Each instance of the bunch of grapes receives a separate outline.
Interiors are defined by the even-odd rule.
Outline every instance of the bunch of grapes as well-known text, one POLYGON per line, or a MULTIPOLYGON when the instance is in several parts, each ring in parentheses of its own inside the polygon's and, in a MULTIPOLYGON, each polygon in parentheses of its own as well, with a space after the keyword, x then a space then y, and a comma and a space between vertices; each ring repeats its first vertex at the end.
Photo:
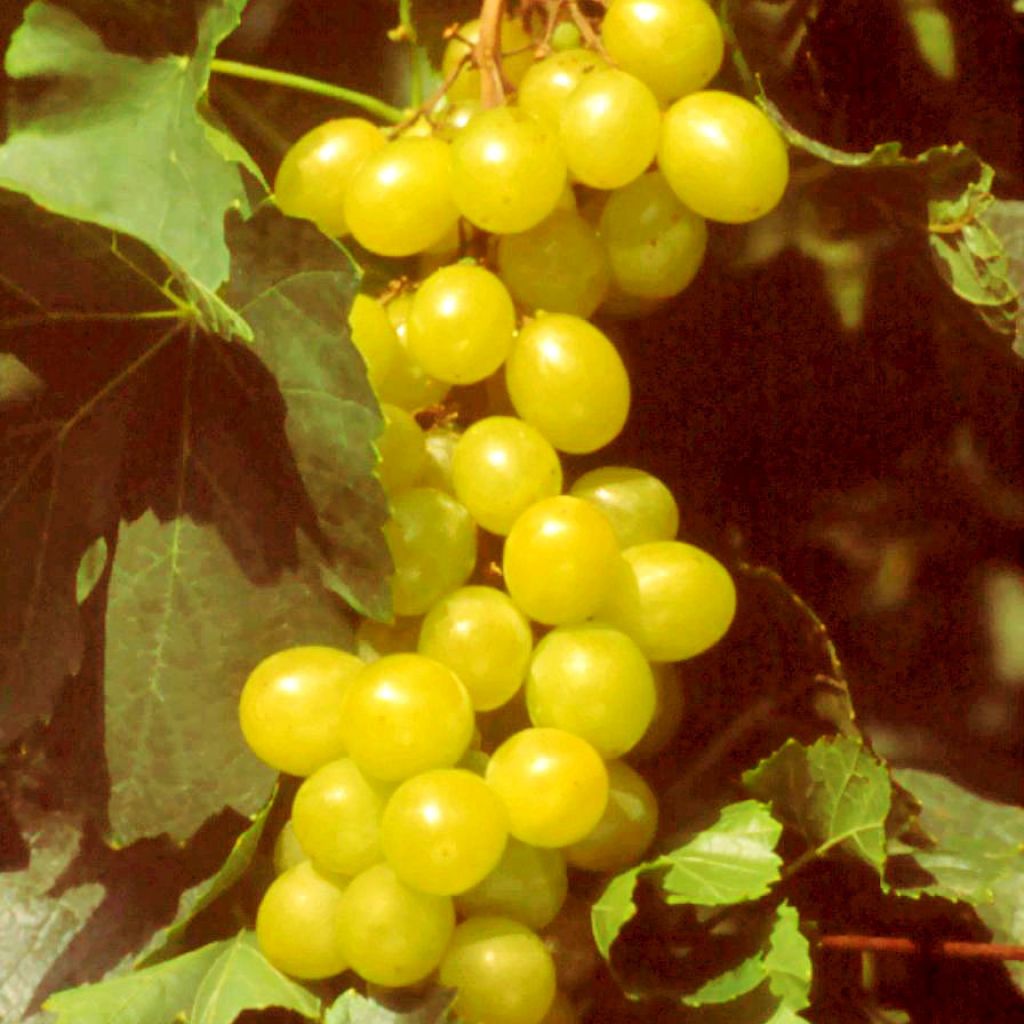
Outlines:
POLYGON ((257 755, 280 771, 304 777, 276 851, 279 874, 261 901, 256 933, 267 958, 295 978, 320 979, 351 970, 375 986, 402 987, 434 978, 457 990, 455 1010, 466 1024, 535 1024, 576 1019, 540 932, 558 915, 569 890, 567 871, 618 872, 640 861, 657 834, 658 804, 652 789, 624 757, 644 758, 667 744, 683 711, 675 664, 705 652, 727 633, 737 602, 731 576, 713 556, 677 538, 679 509, 664 482, 639 469, 608 464, 580 475, 565 493, 561 456, 596 452, 620 434, 630 409, 630 383, 619 351, 590 316, 638 316, 688 286, 705 256, 707 219, 738 223, 763 215, 779 201, 789 176, 785 145, 767 117, 740 96, 704 89, 723 61, 719 22, 704 0, 612 0, 591 48, 550 46, 581 38, 552 18, 540 46, 516 19, 503 23, 503 70, 473 67, 468 58, 480 24, 464 26, 445 51, 446 99, 391 138, 360 118, 331 121, 303 137, 286 156, 275 183, 280 208, 386 257, 419 257, 419 283, 356 298, 349 325, 383 409, 379 475, 389 497, 394 623, 361 623, 356 654, 319 646, 282 650, 257 666, 242 690, 242 732, 257 755), (493 72, 515 89, 514 102, 483 108, 477 100, 483 76, 493 72), (464 409, 484 410, 467 425, 464 409))

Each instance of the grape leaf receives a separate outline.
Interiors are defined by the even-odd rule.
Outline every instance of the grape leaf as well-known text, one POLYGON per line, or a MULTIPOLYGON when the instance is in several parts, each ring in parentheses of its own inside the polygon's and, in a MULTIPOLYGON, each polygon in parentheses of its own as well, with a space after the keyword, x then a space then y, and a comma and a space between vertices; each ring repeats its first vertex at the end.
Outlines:
POLYGON ((612 878, 591 908, 591 926, 597 948, 605 958, 609 958, 612 945, 622 929, 636 914, 637 908, 633 898, 637 881, 647 865, 643 865, 620 874, 612 878))
POLYGON ((425 999, 412 1008, 399 1011, 390 1009, 350 989, 342 993, 327 1010, 324 1016, 324 1024, 446 1024, 454 1019, 449 1011, 454 993, 449 989, 437 989, 425 999))
POLYGON ((1018 295, 1016 318, 1014 352, 1024 359, 1024 201, 996 200, 979 214, 979 223, 997 237, 1006 259, 1006 276, 1018 295))
POLYGON ((5 69, 10 78, 25 84, 12 107, 10 137, 0 149, 0 184, 27 194, 46 209, 136 236, 211 291, 228 278, 229 258, 222 229, 227 210, 248 210, 240 168, 224 157, 227 141, 218 139, 222 132, 198 114, 197 106, 205 95, 213 54, 220 41, 237 25, 246 0, 218 0, 207 5, 200 19, 195 53, 147 60, 107 51, 98 35, 71 12, 44 0, 31 4, 6 53, 5 69))
POLYGON ((76 598, 79 604, 84 603, 92 593, 104 573, 107 564, 109 553, 106 538, 100 536, 88 548, 80 560, 76 576, 76 598))
POLYGON ((845 737, 825 737, 809 748, 791 740, 743 776, 744 783, 753 796, 770 803, 774 815, 802 832, 818 857, 837 846, 867 863, 881 874, 885 863, 885 824, 891 806, 892 788, 886 768, 858 741, 845 737))
MULTIPOLYGON (((1024 808, 1002 804, 980 798, 940 775, 918 770, 902 769, 894 771, 895 780, 908 789, 922 804, 921 825, 936 843, 930 849, 900 848, 900 852, 911 853, 920 866, 934 877, 935 883, 909 891, 917 894, 928 894, 969 904, 990 930, 996 942, 1024 945, 1024 808)), ((1024 964, 1008 963, 1007 967, 1018 987, 1024 990, 1024 964)))

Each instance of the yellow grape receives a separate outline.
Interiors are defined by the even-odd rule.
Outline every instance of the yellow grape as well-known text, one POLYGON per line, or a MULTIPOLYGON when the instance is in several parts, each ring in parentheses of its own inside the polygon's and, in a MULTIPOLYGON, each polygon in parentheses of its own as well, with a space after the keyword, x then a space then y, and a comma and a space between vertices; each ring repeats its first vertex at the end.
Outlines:
POLYGON ((377 474, 387 492, 395 493, 415 484, 427 468, 427 458, 424 434, 414 418, 408 411, 387 403, 381 403, 381 411, 384 423, 384 430, 377 440, 377 445, 380 461, 377 467, 377 474))
POLYGON ((630 757, 635 760, 650 758, 661 752, 675 736, 683 716, 685 705, 683 685, 678 673, 678 666, 670 663, 654 663, 652 667, 656 691, 656 704, 653 718, 645 734, 630 752, 630 757))
POLYGON ((392 299, 386 306, 386 311, 395 332, 397 345, 389 370, 374 384, 379 400, 413 412, 438 404, 444 399, 450 388, 449 384, 432 378, 412 357, 407 346, 407 322, 412 303, 412 293, 405 292, 392 299))
POLYGON ((364 360, 370 385, 376 390, 389 373, 398 353, 398 338, 387 312, 380 302, 364 294, 357 294, 349 315, 349 324, 352 342, 364 360))
POLYGON ((516 99, 519 106, 536 117, 548 122, 556 132, 560 127, 562 111, 568 98, 583 78, 597 69, 607 67, 605 59, 593 51, 577 48, 555 53, 532 65, 524 76, 517 93, 516 99))
POLYGON ((282 827, 275 841, 272 857, 275 873, 280 875, 290 868, 309 859, 296 838, 290 819, 282 827))
MULTIPOLYGON (((518 19, 506 17, 500 22, 500 45, 503 74, 513 86, 518 85, 533 62, 533 40, 518 19)), ((441 70, 442 76, 446 79, 453 73, 479 39, 480 29, 479 18, 458 26, 458 38, 450 39, 443 53, 441 70)), ((447 97, 451 102, 472 101, 479 100, 481 93, 480 71, 466 63, 448 90, 447 97)))
POLYGON ((679 524, 679 511, 674 497, 668 487, 656 477, 639 469, 623 466, 603 466, 584 473, 572 486, 569 493, 592 503, 604 513, 615 532, 620 547, 625 548, 641 543, 675 539, 679 524))

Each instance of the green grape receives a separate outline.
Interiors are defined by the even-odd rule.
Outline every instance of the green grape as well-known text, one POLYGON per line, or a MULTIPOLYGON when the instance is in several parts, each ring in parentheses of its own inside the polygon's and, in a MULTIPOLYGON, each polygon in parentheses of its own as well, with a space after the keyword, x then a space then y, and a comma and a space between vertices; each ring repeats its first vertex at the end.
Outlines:
POLYGON ((274 184, 274 198, 279 209, 285 214, 311 220, 327 235, 343 236, 348 230, 344 214, 344 199, 354 173, 366 158, 385 146, 386 139, 379 129, 368 121, 358 118, 344 118, 327 121, 303 135, 286 153, 277 173, 274 184))
POLYGON ((653 717, 656 701, 656 690, 651 669, 635 642, 618 630, 596 622, 573 626, 561 626, 548 633, 539 643, 530 664, 526 687, 527 705, 534 726, 559 728, 586 739, 603 758, 615 758, 629 751, 644 734, 653 717))
POLYGON ((394 493, 413 486, 427 469, 427 458, 424 434, 414 418, 408 411, 387 403, 381 403, 381 410, 385 428, 376 441, 380 459, 377 469, 377 474, 386 491, 394 493))
POLYGON ((516 301, 530 310, 568 313, 587 318, 597 309, 608 290, 611 275, 607 252, 595 230, 573 210, 557 210, 528 232, 501 236, 497 249, 497 263, 499 272, 516 301))
POLYGON ((521 841, 540 847, 562 847, 582 839, 596 826, 604 812, 608 796, 608 774, 603 760, 590 744, 576 735, 554 728, 527 728, 513 735, 493 752, 485 779, 502 800, 508 813, 510 834, 521 841))
POLYGON ((479 99, 464 99, 447 103, 440 111, 434 131, 434 135, 450 142, 466 127, 471 119, 479 113, 482 108, 479 99))
POLYGON ((662 541, 634 546, 624 551, 607 602, 601 610, 602 617, 631 636, 647 657, 656 662, 675 661, 693 657, 712 647, 725 635, 735 614, 737 594, 731 577, 722 564, 703 550, 682 542, 662 541))
POLYGON ((579 47, 582 41, 582 36, 577 26, 572 21, 562 21, 555 28, 552 34, 550 42, 553 50, 560 52, 568 51, 579 47))
POLYGON ((607 62, 598 54, 590 50, 575 48, 555 53, 532 65, 523 78, 516 97, 518 105, 524 110, 547 123, 557 132, 560 128, 562 112, 568 98, 583 78, 597 69, 608 67, 607 62))
POLYGON ((679 513, 677 504, 669 488, 655 476, 635 468, 615 465, 596 468, 582 475, 571 487, 570 494, 588 501, 604 513, 611 525, 621 548, 654 541, 675 539, 679 524, 679 513))
POLYGON ((483 879, 499 862, 508 838, 507 817, 502 803, 481 777, 467 770, 441 769, 422 773, 401 783, 388 802, 381 824, 381 840, 387 861, 406 884, 420 891, 442 895, 452 895, 469 889, 483 879))
POLYGON ((256 934, 258 945, 269 962, 281 971, 296 978, 313 980, 331 977, 347 969, 348 959, 338 938, 336 924, 341 908, 347 880, 327 875, 316 869, 310 861, 306 860, 280 874, 270 885, 263 896, 257 913, 256 934))
POLYGON ((389 623, 366 619, 361 620, 356 632, 355 647, 358 657, 365 663, 373 662, 388 654, 415 652, 421 624, 420 617, 397 618, 389 623))
POLYGON ((389 371, 374 384, 379 400, 414 412, 442 402, 450 388, 450 384, 431 378, 412 357, 407 348, 407 321, 412 302, 412 294, 404 293, 397 296, 387 304, 386 311, 396 333, 397 347, 389 371))
POLYGON ((352 654, 329 647, 306 646, 292 648, 273 654, 259 663, 246 680, 240 697, 239 712, 241 729, 247 743, 257 756, 276 770, 302 776, 310 774, 322 765, 344 755, 345 747, 341 737, 344 698, 350 682, 365 666, 352 654))
POLYGON ((385 525, 384 532, 394 564, 392 583, 392 601, 395 614, 405 616, 422 615, 444 595, 464 584, 472 573, 476 560, 476 528, 468 510, 451 496, 434 488, 418 487, 401 492, 392 498, 391 517, 385 525))
POLYGON ((612 189, 621 187, 642 174, 652 163, 657 152, 662 116, 655 96, 639 79, 617 68, 597 69, 583 78, 565 102, 560 122, 560 134, 569 170, 577 181, 595 188, 612 189))
POLYGON ((346 695, 342 731, 351 758, 363 772, 379 780, 397 782, 429 769, 453 766, 464 755, 473 734, 474 720, 472 705, 465 687, 449 668, 431 659, 414 653, 388 655, 365 667, 352 682, 346 695))
POLYGON ((555 209, 561 199, 566 180, 566 164, 555 130, 522 110, 503 106, 484 111, 474 118, 452 143, 452 195, 462 215, 478 227, 494 233, 522 232, 539 223, 555 209))
POLYGON ((613 0, 605 13, 602 25, 602 40, 608 52, 618 66, 645 82, 663 104, 701 88, 715 76, 721 64, 724 52, 723 34, 716 14, 705 0, 613 0))
POLYGON ((454 453, 461 437, 460 431, 444 423, 439 423, 426 431, 425 442, 427 465, 421 481, 425 485, 454 495, 453 470, 454 453))
POLYGON ((514 920, 498 917, 475 917, 461 923, 455 930, 440 967, 439 983, 457 990, 452 1010, 464 1024, 540 1024, 554 1000, 556 987, 555 967, 551 956, 542 940, 526 926, 514 920))
POLYGON ((412 255, 427 248, 444 237, 458 220, 458 212, 452 200, 452 156, 448 143, 439 139, 404 136, 388 143, 361 163, 349 181, 344 204, 344 216, 352 234, 361 245, 375 254, 395 257, 412 255))
POLYGON ((566 314, 545 314, 525 324, 514 343, 505 367, 506 382, 511 400, 519 416, 537 428, 559 450, 573 454, 590 453, 611 442, 624 426, 630 406, 630 386, 626 370, 616 349, 603 333, 583 319, 566 314))
POLYGON ((656 796, 642 776, 624 762, 612 761, 607 764, 609 776, 609 796, 604 814, 593 830, 581 840, 565 848, 564 854, 569 864, 575 867, 597 872, 618 872, 639 863, 657 833, 658 817, 658 805, 656 796))
POLYGON ((566 862, 560 850, 529 845, 510 837, 501 859, 491 872, 475 886, 457 896, 455 900, 457 910, 464 916, 496 915, 514 919, 534 929, 541 929, 552 921, 565 901, 568 890, 566 862))
POLYGON ((370 385, 376 390, 389 373, 398 353, 398 338, 387 312, 380 302, 364 294, 357 294, 349 315, 349 324, 352 342, 364 360, 370 385))
POLYGON ((275 874, 282 874, 290 868, 309 859, 295 835, 291 820, 288 820, 281 829, 275 841, 272 855, 275 874))
POLYGON ((682 291, 696 275, 703 261, 707 240, 707 228, 704 220, 681 203, 661 174, 655 171, 643 175, 610 196, 602 211, 599 232, 607 251, 613 279, 618 288, 628 295, 657 299, 671 297, 682 291))
POLYGON ((546 1015, 542 1019, 541 1024, 579 1024, 579 1018, 573 1002, 560 988, 556 993, 551 1006, 546 1015))
POLYGON ((614 580, 620 558, 614 532, 604 514, 580 498, 557 496, 534 503, 517 519, 508 536, 504 547, 503 568, 505 583, 512 598, 527 616, 543 624, 554 625, 579 622, 593 615, 604 603, 614 580))
POLYGON ((353 875, 381 860, 380 822, 390 790, 380 783, 366 777, 351 759, 343 758, 323 766, 306 779, 297 791, 293 802, 291 819, 297 841, 319 869, 342 875, 353 875))
POLYGON ((436 604, 424 618, 419 637, 418 652, 452 668, 466 688, 477 711, 491 710, 505 703, 517 692, 524 681, 533 645, 532 634, 527 620, 506 594, 491 587, 469 586, 452 592, 436 604))
POLYGON ((493 374, 506 359, 515 331, 515 312, 511 297, 501 279, 482 267, 468 264, 454 264, 438 270, 425 280, 414 296, 407 324, 406 346, 410 355, 427 373, 440 380, 461 384, 473 383, 493 374))
POLYGON ((686 206, 708 219, 730 223, 743 223, 762 217, 776 206, 784 194, 789 175, 788 153, 781 135, 766 115, 751 102, 730 93, 710 90, 689 94, 678 101, 665 113, 658 156, 659 167, 673 190, 686 206))
MULTIPOLYGON (((500 26, 500 48, 502 55, 501 72, 513 86, 517 86, 533 62, 533 41, 518 19, 504 17, 500 26)), ((469 52, 471 47, 479 40, 480 24, 478 18, 458 26, 458 37, 450 39, 443 53, 441 71, 442 77, 447 81, 469 52)), ((479 71, 467 63, 452 83, 447 93, 449 101, 479 100, 481 93, 481 79, 479 71)))
POLYGON ((424 979, 438 967, 454 932, 455 916, 451 897, 419 892, 404 884, 387 863, 375 865, 353 878, 345 890, 334 925, 339 942, 351 967, 366 981, 386 987, 410 986, 424 979))
POLYGON ((559 457, 550 443, 536 428, 514 417, 490 416, 478 421, 466 430, 455 450, 452 468, 455 494, 478 524, 493 533, 506 535, 517 517, 535 501, 559 494, 562 484, 562 472, 559 457))
POLYGON ((675 736, 683 716, 685 703, 682 683, 678 676, 678 665, 667 663, 652 664, 656 693, 656 704, 653 718, 645 734, 629 753, 633 760, 650 758, 661 752, 675 736))

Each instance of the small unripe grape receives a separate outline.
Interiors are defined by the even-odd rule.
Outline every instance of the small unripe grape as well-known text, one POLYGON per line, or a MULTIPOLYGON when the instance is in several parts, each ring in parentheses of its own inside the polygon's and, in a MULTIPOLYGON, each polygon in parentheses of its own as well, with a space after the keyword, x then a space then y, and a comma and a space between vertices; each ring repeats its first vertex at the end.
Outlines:
POLYGON ((405 410, 393 405, 382 403, 381 410, 385 428, 376 441, 380 460, 376 471, 386 492, 395 493, 414 485, 425 471, 427 466, 425 441, 423 432, 411 414, 405 410))
POLYGON ((455 926, 454 908, 450 897, 423 893, 413 889, 401 881, 390 866, 382 863, 370 868, 353 878, 345 890, 335 921, 339 944, 352 968, 366 981, 388 987, 411 985, 424 979, 437 968, 450 942, 455 926))
POLYGON ((415 487, 395 495, 391 504, 391 517, 385 525, 384 532, 394 563, 392 582, 392 601, 395 614, 404 616, 421 615, 446 594, 465 583, 472 573, 476 560, 476 528, 468 511, 450 495, 430 487, 415 487))
POLYGON ((506 540, 503 559, 503 571, 506 585, 513 600, 530 618, 547 625, 580 622, 594 614, 604 603, 614 580, 620 558, 613 530, 601 512, 581 499, 564 495, 537 501, 516 520, 506 540))
POLYGON ((610 761, 607 766, 609 774, 609 794, 607 806, 601 820, 587 836, 565 849, 565 857, 572 866, 592 871, 607 872, 621 871, 638 863, 650 845, 657 831, 658 819, 658 805, 656 796, 642 776, 623 761, 610 761))
POLYGON ((555 728, 527 728, 513 735, 495 750, 488 765, 486 780, 502 800, 508 813, 510 834, 522 841, 539 847, 561 847, 580 840, 595 827, 604 812, 608 795, 608 774, 603 760, 590 744, 573 734, 555 728))
POLYGON ((639 79, 617 68, 598 69, 583 78, 564 104, 560 124, 560 134, 569 170, 577 181, 595 188, 612 189, 621 187, 642 174, 652 164, 657 150, 662 117, 656 98, 639 79))
POLYGON ((520 417, 537 428, 559 450, 573 454, 590 453, 611 442, 624 426, 630 406, 630 386, 625 367, 616 349, 603 333, 583 319, 566 314, 549 314, 539 316, 525 325, 514 342, 505 369, 506 384, 513 404, 520 417))
POLYGON ((590 50, 575 48, 555 53, 536 63, 527 71, 520 85, 516 98, 519 106, 536 117, 547 122, 557 131, 560 127, 562 111, 568 98, 583 78, 597 69, 607 67, 607 63, 601 56, 590 50))
POLYGON ((663 104, 701 88, 717 74, 724 54, 724 38, 717 16, 705 0, 613 0, 602 20, 602 39, 610 55, 621 68, 644 81, 663 104))
POLYGON ((274 184, 274 198, 279 209, 285 214, 313 221, 326 235, 339 236, 346 234, 348 229, 344 215, 344 199, 353 175, 367 157, 384 147, 387 139, 376 126, 361 118, 342 118, 328 121, 307 132, 287 151, 277 173, 274 184))
POLYGON ((368 379, 375 391, 389 373, 398 352, 398 338, 387 312, 380 302, 364 294, 357 294, 349 315, 349 324, 352 342, 362 357, 366 366, 368 379))
POLYGON ((592 503, 604 513, 616 534, 620 547, 625 548, 647 542, 675 539, 679 524, 679 511, 674 497, 668 487, 656 477, 639 469, 623 466, 603 466, 583 474, 571 487, 570 494, 592 503))
POLYGON ((601 611, 601 617, 626 632, 650 660, 659 662, 680 660, 696 656, 716 644, 726 633, 736 612, 736 591, 732 578, 724 566, 708 553, 689 544, 672 540, 638 545, 624 550, 607 601, 601 611))
POLYGON ((346 880, 326 875, 306 860, 285 871, 274 880, 263 895, 256 918, 256 937, 261 950, 271 964, 292 977, 308 980, 324 979, 340 973, 348 967, 348 959, 337 935, 336 922, 341 909, 346 880))
MULTIPOLYGON (((500 51, 502 55, 501 65, 503 74, 513 86, 518 85, 534 60, 532 38, 517 18, 504 17, 500 24, 500 51)), ((480 38, 480 19, 475 19, 458 26, 458 38, 450 39, 443 53, 441 71, 442 77, 447 79, 480 38)), ((447 94, 450 101, 479 100, 481 93, 481 72, 467 63, 452 84, 447 94)))
POLYGON ((407 326, 406 346, 410 355, 427 373, 440 380, 460 384, 473 383, 493 374, 504 361, 512 344, 515 328, 515 309, 507 289, 498 277, 482 267, 469 264, 454 264, 435 271, 426 279, 414 295, 407 326))
POLYGON ((440 968, 440 983, 458 990, 452 1008, 464 1024, 540 1024, 554 1000, 556 987, 555 969, 550 953, 537 935, 519 922, 499 917, 478 917, 467 920, 456 928, 440 968))
POLYGON ((484 111, 474 118, 452 143, 452 196, 460 211, 470 222, 487 231, 505 233, 525 231, 537 224, 555 209, 561 197, 567 178, 565 158, 554 130, 525 111, 503 106, 484 111))
POLYGON ((731 223, 744 223, 763 216, 776 206, 784 194, 789 175, 788 153, 783 138, 767 116, 752 103, 731 93, 711 90, 689 94, 678 101, 665 113, 658 156, 659 168, 681 201, 704 218, 731 223))
POLYGON ((344 215, 350 231, 358 242, 371 252, 394 257, 413 255, 438 242, 458 221, 458 211, 452 199, 452 156, 448 144, 437 138, 400 137, 371 155, 359 165, 349 182, 345 198, 344 215))
POLYGON ((465 431, 455 450, 452 467, 454 492, 479 525, 493 533, 505 535, 522 512, 537 500, 559 494, 562 484, 562 472, 559 457, 550 443, 536 428, 514 417, 490 416, 476 422, 465 431))
POLYGON ((412 357, 407 345, 407 322, 413 296, 407 292, 394 297, 386 306, 386 312, 395 332, 397 343, 395 353, 388 370, 374 385, 379 400, 413 412, 442 402, 450 388, 449 384, 431 377, 412 357))
POLYGON ((400 781, 427 769, 452 767, 464 754, 473 735, 474 717, 469 696, 460 680, 445 666, 419 654, 392 654, 370 664, 353 680, 345 699, 343 733, 350 757, 368 775, 383 781, 400 781))

